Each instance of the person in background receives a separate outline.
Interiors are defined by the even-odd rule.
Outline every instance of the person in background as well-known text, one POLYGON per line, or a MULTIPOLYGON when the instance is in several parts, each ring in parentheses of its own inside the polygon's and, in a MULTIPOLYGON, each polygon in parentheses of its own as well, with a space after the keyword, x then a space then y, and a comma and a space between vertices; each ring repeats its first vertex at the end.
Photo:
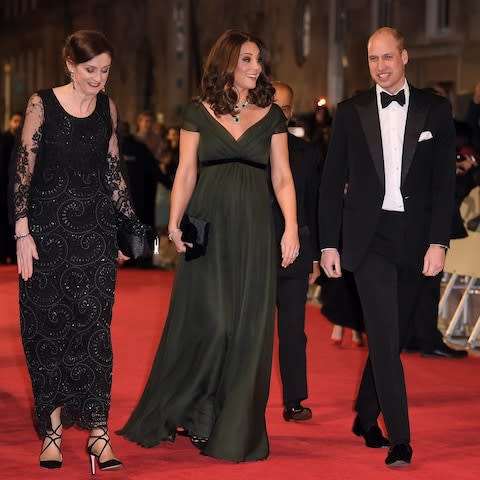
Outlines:
MULTIPOLYGON (((409 337, 404 349, 408 353, 420 352, 423 357, 438 358, 452 358, 459 359, 468 357, 468 351, 461 348, 452 348, 443 341, 443 335, 438 326, 438 306, 441 295, 441 282, 443 275, 443 270, 437 275, 430 277, 425 277, 422 281, 421 290, 416 305, 410 327, 409 337)), ((474 150, 471 143, 471 130, 466 122, 455 121, 456 143, 456 171, 455 198, 451 226, 450 239, 460 239, 468 236, 460 210, 462 202, 476 185, 475 172, 478 168, 474 150)))
MULTIPOLYGON (((283 416, 286 421, 303 421, 312 418, 312 410, 302 405, 302 401, 308 398, 306 348, 307 338, 305 332, 305 306, 307 298, 308 285, 313 283, 320 273, 319 261, 317 213, 319 180, 317 164, 318 149, 313 145, 289 133, 288 138, 289 161, 295 186, 300 249, 299 255, 295 262, 286 268, 282 268, 280 242, 285 226, 284 218, 278 202, 274 203, 273 214, 277 245, 279 246, 278 259, 277 292, 276 296, 277 306, 280 370, 283 388, 283 401, 284 407, 283 416)), ((294 91, 289 85, 276 81, 271 83, 275 89, 274 101, 282 110, 288 123, 293 115, 294 91)))
POLYGON ((315 97, 312 102, 312 110, 305 114, 301 115, 301 119, 305 127, 305 135, 307 140, 316 143, 321 143, 322 141, 323 131, 324 127, 331 125, 332 119, 328 106, 326 104, 326 99, 318 97, 315 97))
POLYGON ((122 463, 113 452, 108 430, 112 375, 112 348, 110 328, 115 291, 117 258, 127 259, 118 249, 116 219, 119 212, 136 226, 138 222, 120 168, 118 141, 116 136, 117 110, 114 102, 102 92, 109 76, 114 49, 102 33, 89 30, 80 30, 68 36, 63 47, 63 59, 71 81, 67 84, 36 92, 29 99, 19 145, 16 151, 16 165, 12 186, 18 267, 21 335, 34 395, 36 425, 43 440, 39 466, 50 469, 61 468, 63 459, 61 448, 63 428, 74 424, 91 432, 86 445, 93 475, 97 464, 101 470, 121 469, 122 463))
MULTIPOLYGON (((120 127, 118 131, 120 149, 122 164, 125 169, 126 180, 136 214, 141 222, 150 226, 153 230, 155 226, 153 198, 155 191, 158 178, 160 174, 157 160, 147 146, 134 135, 130 133, 130 129, 127 122, 120 122, 120 127)), ((143 268, 153 268, 152 257, 146 257, 139 259, 131 259, 124 263, 124 267, 143 268)))
POLYGON ((351 330, 351 337, 350 344, 355 347, 364 347, 366 344, 364 337, 364 326, 362 310, 355 282, 352 273, 345 270, 340 278, 328 278, 324 274, 320 276, 321 291, 320 300, 322 313, 333 325, 330 337, 330 344, 338 347, 345 345, 344 336, 346 328, 351 330))
POLYGON ((281 239, 282 267, 287 268, 298 257, 299 247, 294 184, 288 162, 287 130, 283 113, 273 101, 274 89, 269 80, 269 53, 263 42, 247 33, 227 29, 215 43, 207 58, 200 89, 200 96, 186 107, 180 138, 180 159, 172 190, 169 227, 169 237, 182 257, 178 266, 165 329, 143 395, 120 434, 145 447, 152 447, 164 440, 174 440, 178 429, 189 435, 192 443, 208 456, 239 462, 265 459, 270 454, 264 415, 269 391, 274 334, 277 257, 273 226, 271 198, 266 169, 270 162, 271 184, 285 220, 285 228, 281 239), (185 212, 210 224, 206 254, 187 261, 188 249, 192 247, 183 237, 181 220, 185 212))
POLYGON ((472 134, 472 146, 478 154, 480 151, 480 81, 475 85, 473 94, 468 106, 465 122, 470 126, 472 134))
POLYGON ((7 130, 0 134, 0 264, 11 264, 16 262, 15 243, 13 236, 14 233, 9 221, 8 209, 8 198, 9 194, 8 190, 11 160, 16 137, 21 128, 23 120, 23 113, 15 112, 10 117, 7 130))
POLYGON ((155 259, 156 264, 167 269, 175 269, 178 261, 178 256, 175 247, 168 239, 168 227, 171 191, 179 161, 179 128, 172 126, 166 129, 164 146, 161 155, 159 165, 159 175, 157 187, 155 211, 156 223, 156 227, 160 245, 159 254, 155 259))
POLYGON ((373 32, 368 42, 368 66, 375 86, 366 92, 338 104, 319 196, 319 229, 322 267, 328 277, 339 278, 343 269, 352 271, 358 289, 368 341, 369 353, 356 400, 353 433, 364 438, 367 447, 390 447, 385 462, 390 468, 410 464, 412 457, 406 387, 400 352, 406 341, 409 321, 419 292, 422 276, 433 277, 443 269, 449 241, 455 185, 455 134, 450 103, 445 98, 416 88, 407 82, 404 71, 409 58, 402 34, 396 29, 385 27, 373 32), (389 435, 386 439, 376 421, 381 412, 389 435))
MULTIPOLYGON (((141 181, 143 184, 143 192, 138 192, 137 199, 140 194, 143 196, 142 201, 142 221, 151 226, 153 230, 155 227, 155 205, 157 182, 160 173, 158 169, 158 165, 164 142, 160 134, 156 133, 154 128, 155 124, 155 117, 152 111, 143 111, 137 117, 137 127, 134 136, 137 141, 142 142, 152 154, 148 156, 144 154, 137 158, 138 172, 143 171, 141 181)), ((147 259, 140 261, 147 267, 152 265, 152 259, 147 259)))
POLYGON ((146 145, 154 156, 154 157, 158 159, 164 145, 163 139, 161 134, 155 130, 156 121, 155 120, 155 116, 153 112, 146 110, 139 113, 137 117, 136 126, 135 137, 146 145))

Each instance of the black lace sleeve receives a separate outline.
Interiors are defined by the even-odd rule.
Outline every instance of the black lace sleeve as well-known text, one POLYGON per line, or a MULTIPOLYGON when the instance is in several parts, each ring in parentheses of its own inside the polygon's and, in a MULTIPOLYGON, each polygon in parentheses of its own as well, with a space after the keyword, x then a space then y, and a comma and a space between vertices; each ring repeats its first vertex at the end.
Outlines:
POLYGON ((113 128, 108 150, 107 160, 106 183, 112 194, 112 200, 116 210, 117 214, 122 214, 129 219, 134 221, 138 220, 133 208, 130 194, 126 183, 121 171, 120 164, 120 157, 117 133, 116 134, 117 124, 117 111, 113 102, 110 100, 110 110, 113 128))
POLYGON ((15 221, 23 217, 27 217, 28 211, 30 188, 31 181, 42 136, 42 130, 44 119, 44 111, 42 101, 38 94, 33 94, 29 100, 27 105, 24 123, 19 141, 16 149, 15 158, 15 167, 13 185, 13 199, 14 217, 15 221))

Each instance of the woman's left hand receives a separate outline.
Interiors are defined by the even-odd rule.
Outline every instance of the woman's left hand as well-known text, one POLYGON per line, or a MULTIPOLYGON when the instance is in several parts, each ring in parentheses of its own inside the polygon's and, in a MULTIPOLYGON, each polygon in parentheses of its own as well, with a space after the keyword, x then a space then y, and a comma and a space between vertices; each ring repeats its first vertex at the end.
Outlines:
POLYGON ((294 262, 298 256, 300 247, 297 229, 291 229, 289 230, 285 229, 285 230, 280 243, 281 248, 282 260, 281 266, 285 268, 294 262))

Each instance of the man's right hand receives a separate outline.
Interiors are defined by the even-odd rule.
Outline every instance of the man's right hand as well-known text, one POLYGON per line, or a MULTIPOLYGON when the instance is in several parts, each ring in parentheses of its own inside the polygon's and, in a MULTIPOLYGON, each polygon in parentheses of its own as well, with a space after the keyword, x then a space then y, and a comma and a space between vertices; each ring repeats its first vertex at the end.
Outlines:
POLYGON ((327 248, 322 253, 320 263, 328 278, 338 278, 342 276, 341 266, 340 261, 340 256, 338 250, 334 248, 327 248))

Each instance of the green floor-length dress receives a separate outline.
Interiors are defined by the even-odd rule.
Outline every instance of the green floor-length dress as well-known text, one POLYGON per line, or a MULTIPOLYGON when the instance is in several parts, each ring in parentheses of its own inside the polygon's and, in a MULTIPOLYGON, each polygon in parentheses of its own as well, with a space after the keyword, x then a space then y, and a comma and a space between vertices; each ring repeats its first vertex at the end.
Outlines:
POLYGON ((199 103, 193 102, 186 108, 183 129, 200 133, 199 156, 201 171, 197 185, 187 209, 189 214, 208 220, 211 225, 206 256, 187 262, 182 260, 179 264, 164 332, 143 395, 126 425, 119 433, 145 447, 155 446, 162 440, 173 440, 178 426, 184 427, 189 433, 210 438, 203 453, 210 456, 239 462, 265 459, 269 451, 265 420, 265 411, 269 390, 274 327, 276 275, 276 251, 273 232, 271 194, 268 187, 267 170, 272 135, 286 131, 284 116, 280 108, 273 103, 268 113, 237 140, 199 103))

